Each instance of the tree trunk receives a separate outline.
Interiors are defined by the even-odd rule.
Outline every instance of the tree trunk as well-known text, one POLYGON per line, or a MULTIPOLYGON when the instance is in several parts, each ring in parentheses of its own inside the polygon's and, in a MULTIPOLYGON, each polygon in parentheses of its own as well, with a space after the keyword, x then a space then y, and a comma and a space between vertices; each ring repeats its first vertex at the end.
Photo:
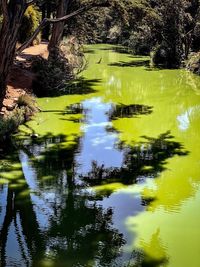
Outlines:
POLYGON ((2 107, 4 98, 6 93, 6 87, 8 76, 14 60, 15 56, 15 51, 17 40, 19 29, 21 25, 24 14, 27 6, 24 0, 20 0, 16 1, 15 0, 11 0, 7 8, 8 12, 7 14, 4 14, 4 17, 1 30, 0 33, 0 108, 2 107))
MULTIPOLYGON (((42 20, 46 18, 50 18, 51 16, 51 5, 46 3, 42 6, 42 20)), ((46 40, 47 41, 49 40, 50 32, 50 24, 47 24, 46 27, 45 26, 42 30, 42 39, 46 40)))
MULTIPOLYGON (((61 42, 64 29, 65 21, 54 24, 52 30, 52 35, 49 44, 49 50, 51 50, 53 48, 59 47, 60 43, 61 42)), ((69 4, 73 1, 71 0, 60 0, 60 4, 58 6, 56 13, 56 18, 60 18, 65 16, 68 12, 68 10, 69 4)))

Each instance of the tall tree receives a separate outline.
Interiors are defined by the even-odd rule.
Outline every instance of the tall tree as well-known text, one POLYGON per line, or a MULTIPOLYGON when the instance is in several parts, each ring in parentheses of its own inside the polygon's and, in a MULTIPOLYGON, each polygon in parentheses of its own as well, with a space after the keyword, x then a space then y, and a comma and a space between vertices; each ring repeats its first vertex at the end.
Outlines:
MULTIPOLYGON (((3 17, 3 21, 0 33, 0 110, 3 104, 3 100, 6 94, 6 88, 8 76, 10 70, 13 63, 15 57, 16 45, 17 43, 19 30, 23 20, 24 14, 29 5, 33 4, 37 2, 37 0, 10 0, 9 2, 6 0, 0 0, 2 11, 3 17)), ((49 18, 44 18, 36 30, 31 38, 24 44, 21 47, 18 51, 20 52, 32 43, 32 42, 42 29, 51 23, 55 24, 57 23, 61 26, 53 28, 55 32, 53 35, 51 44, 57 45, 61 39, 64 25, 64 21, 70 18, 88 10, 96 6, 104 7, 104 6, 108 5, 108 1, 105 1, 97 3, 91 2, 87 5, 82 6, 81 8, 75 11, 68 15, 61 17, 53 19, 49 18)), ((58 3, 57 15, 66 13, 66 9, 71 0, 61 0, 58 3)))
MULTIPOLYGON (((64 29, 65 21, 64 21, 57 23, 53 25, 51 38, 49 44, 49 48, 53 48, 58 47, 62 39, 62 37, 64 29)), ((59 0, 59 4, 57 6, 56 14, 56 18, 60 18, 66 15, 67 15, 69 6, 72 2, 72 0, 59 0)))
POLYGON ((8 4, 8 0, 1 0, 0 2, 1 4, 3 16, 3 20, 1 29, 0 34, 0 109, 2 105, 2 101, 5 96, 6 92, 6 85, 9 72, 11 66, 13 62, 18 35, 19 29, 21 25, 24 14, 28 6, 32 1, 28 2, 24 0, 10 0, 8 4))

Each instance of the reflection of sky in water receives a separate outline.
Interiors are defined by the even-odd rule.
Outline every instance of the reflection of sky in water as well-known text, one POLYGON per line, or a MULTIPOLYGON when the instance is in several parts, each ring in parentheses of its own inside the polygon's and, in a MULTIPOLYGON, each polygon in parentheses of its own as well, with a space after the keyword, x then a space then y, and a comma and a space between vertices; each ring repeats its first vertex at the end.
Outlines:
POLYGON ((98 165, 104 164, 105 167, 117 167, 121 166, 122 161, 123 157, 123 153, 115 148, 115 145, 118 140, 116 133, 106 131, 108 127, 112 126, 112 123, 108 121, 108 117, 107 113, 111 108, 111 103, 102 103, 100 98, 93 98, 83 102, 83 109, 87 110, 86 117, 86 124, 82 127, 84 134, 82 141, 81 153, 77 157, 77 161, 80 165, 78 172, 80 173, 87 172, 91 169, 91 162, 96 161, 98 165))
POLYGON ((7 193, 8 189, 7 186, 3 186, 1 189, 0 194, 0 205, 1 203, 0 210, 0 225, 1 227, 4 220, 4 218, 6 211, 7 197, 7 193))
MULTIPOLYGON (((28 185, 31 191, 31 194, 30 194, 33 205, 37 219, 37 221, 41 229, 43 230, 47 229, 50 225, 49 222, 51 218, 55 216, 55 207, 61 207, 65 204, 60 202, 62 202, 62 196, 55 190, 58 188, 47 187, 45 191, 39 187, 39 181, 37 180, 37 176, 34 169, 31 166, 31 164, 28 157, 25 153, 21 151, 20 154, 20 158, 24 175, 26 179, 28 185)), ((62 187, 66 189, 66 175, 67 174, 63 173, 63 183, 62 187)), ((65 194, 65 190, 61 192, 63 193, 61 194, 65 194)), ((56 214, 59 215, 59 209, 56 214)))
MULTIPOLYGON (((60 105, 64 108, 74 103, 80 103, 86 116, 84 125, 82 125, 83 135, 80 139, 79 148, 73 151, 73 162, 75 170, 75 188, 72 189, 73 198, 67 182, 67 177, 70 166, 64 166, 69 163, 63 160, 64 164, 63 169, 58 170, 59 178, 53 171, 55 166, 52 157, 49 163, 51 168, 47 172, 47 176, 52 174, 54 180, 43 179, 43 166, 35 167, 31 158, 39 156, 48 148, 44 145, 32 145, 31 150, 32 156, 21 151, 19 155, 25 179, 30 189, 31 208, 36 218, 39 230, 47 239, 44 255, 48 257, 60 256, 55 247, 67 248, 67 240, 70 236, 57 230, 71 228, 72 221, 78 224, 74 233, 83 233, 86 227, 96 226, 91 216, 91 221, 82 224, 80 201, 84 199, 84 192, 88 197, 83 206, 93 209, 94 200, 90 198, 94 189, 80 190, 77 176, 91 171, 91 162, 95 160, 98 166, 104 164, 105 168, 121 166, 123 161, 123 152, 117 149, 118 133, 109 131, 114 125, 123 140, 128 141, 129 136, 137 141, 140 136, 156 137, 161 133, 171 129, 174 136, 181 138, 181 144, 188 149, 190 153, 187 157, 177 157, 164 163, 166 170, 156 179, 149 179, 145 176, 139 175, 136 180, 136 184, 127 187, 122 184, 102 184, 105 191, 96 189, 101 199, 96 203, 105 210, 110 208, 113 210, 111 226, 121 232, 127 243, 120 249, 125 251, 121 258, 129 261, 132 250, 139 248, 145 251, 159 253, 158 246, 167 248, 166 255, 173 259, 178 259, 177 251, 184 264, 177 264, 173 266, 184 266, 186 256, 190 261, 187 266, 198 267, 191 262, 199 260, 199 218, 198 214, 199 198, 191 200, 192 205, 187 205, 188 200, 195 191, 195 185, 199 183, 199 160, 199 153, 198 149, 199 139, 199 119, 200 107, 198 97, 191 95, 174 94, 177 91, 183 93, 189 89, 185 87, 184 75, 180 88, 172 86, 177 83, 177 73, 180 77, 180 70, 167 72, 162 70, 149 72, 133 68, 129 71, 125 68, 116 68, 102 69, 100 65, 94 64, 91 70, 91 78, 94 74, 99 77, 103 76, 102 92, 95 97, 84 101, 85 97, 80 98, 68 96, 64 100, 45 99, 44 109, 50 110, 54 108, 55 103, 60 110, 60 105), (109 121, 109 112, 114 103, 133 104, 146 104, 153 107, 152 116, 140 118, 128 119, 109 121), (146 212, 143 200, 156 196, 146 212), (51 227, 61 223, 63 218, 64 224, 57 228, 54 237, 49 232, 51 227), (68 207, 71 196, 73 208, 68 207), (106 185, 110 192, 106 195, 106 185), (191 133, 197 135, 190 139, 191 133), (179 237, 174 239, 178 232, 179 237), (170 126, 175 123, 175 128, 170 126), (156 229, 160 229, 158 235, 156 229)), ((30 261, 27 265, 23 260, 19 245, 19 235, 22 242, 27 260, 30 255, 30 251, 26 251, 27 240, 22 228, 23 223, 17 210, 16 219, 18 231, 18 237, 16 231, 16 227, 13 220, 9 227, 6 251, 8 259, 8 266, 30 266, 30 261)), ((59 114, 46 113, 48 120, 43 119, 32 129, 39 127, 43 130, 54 128, 60 130, 54 134, 66 133, 72 125, 72 131, 79 131, 79 124, 72 123, 59 114), (49 120, 52 124, 45 123, 49 120)), ((2 226, 6 210, 7 185, 0 188, 0 226, 2 226)), ((102 242, 94 238, 90 239, 85 238, 84 243, 102 242)), ((141 145, 140 155, 145 157, 146 145, 141 145)), ((83 214, 83 221, 92 214, 83 214)), ((21 205, 23 209, 26 205, 22 201, 21 205)), ((147 148, 151 153, 151 146, 147 148)), ((152 159, 150 153, 147 158, 152 159)), ((68 261, 65 266, 71 265, 68 261)), ((96 261, 94 266, 99 266, 96 261)), ((62 157, 68 156, 64 153, 62 157)), ((51 145, 55 145, 53 140, 51 145)))
POLYGON ((179 124, 178 126, 180 130, 185 131, 188 129, 189 129, 192 119, 192 117, 194 114, 199 112, 200 110, 200 106, 193 106, 195 107, 191 107, 187 109, 184 113, 178 116, 177 115, 177 120, 179 124))
POLYGON ((179 126, 178 126, 180 130, 185 131, 189 128, 190 124, 190 116, 192 112, 193 108, 188 109, 185 113, 184 113, 178 116, 177 117, 178 123, 179 121, 179 126))

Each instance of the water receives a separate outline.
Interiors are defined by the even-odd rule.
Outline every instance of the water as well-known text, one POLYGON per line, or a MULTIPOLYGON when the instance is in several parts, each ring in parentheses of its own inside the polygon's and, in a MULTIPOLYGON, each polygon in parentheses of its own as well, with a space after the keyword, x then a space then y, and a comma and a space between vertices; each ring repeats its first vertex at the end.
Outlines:
POLYGON ((1 266, 74 267, 102 267, 109 266, 114 267, 147 266, 196 267, 200 266, 200 215, 199 211, 200 193, 200 156, 199 152, 200 136, 200 78, 184 70, 172 70, 150 69, 147 57, 132 56, 119 47, 104 45, 96 45, 87 47, 88 67, 74 87, 63 96, 37 99, 42 111, 30 122, 20 128, 20 133, 15 137, 19 148, 12 150, 1 160, 0 171, 0 247, 1 266), (40 136, 34 140, 29 137, 34 132, 40 136))

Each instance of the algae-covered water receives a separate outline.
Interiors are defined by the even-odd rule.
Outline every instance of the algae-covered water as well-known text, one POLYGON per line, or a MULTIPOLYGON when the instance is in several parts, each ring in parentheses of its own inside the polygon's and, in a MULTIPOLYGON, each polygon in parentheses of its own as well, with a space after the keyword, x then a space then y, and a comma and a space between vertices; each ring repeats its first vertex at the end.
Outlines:
POLYGON ((20 127, 20 133, 15 137, 17 144, 0 162, 0 248, 1 266, 15 267, 20 266, 53 267, 123 267, 146 266, 193 267, 200 266, 200 144, 200 78, 184 70, 166 70, 149 68, 149 58, 130 55, 121 47, 102 45, 86 47, 87 68, 77 82, 66 91, 63 96, 37 99, 42 111, 24 126, 20 127), (39 134, 37 139, 30 138, 31 134, 39 134))

